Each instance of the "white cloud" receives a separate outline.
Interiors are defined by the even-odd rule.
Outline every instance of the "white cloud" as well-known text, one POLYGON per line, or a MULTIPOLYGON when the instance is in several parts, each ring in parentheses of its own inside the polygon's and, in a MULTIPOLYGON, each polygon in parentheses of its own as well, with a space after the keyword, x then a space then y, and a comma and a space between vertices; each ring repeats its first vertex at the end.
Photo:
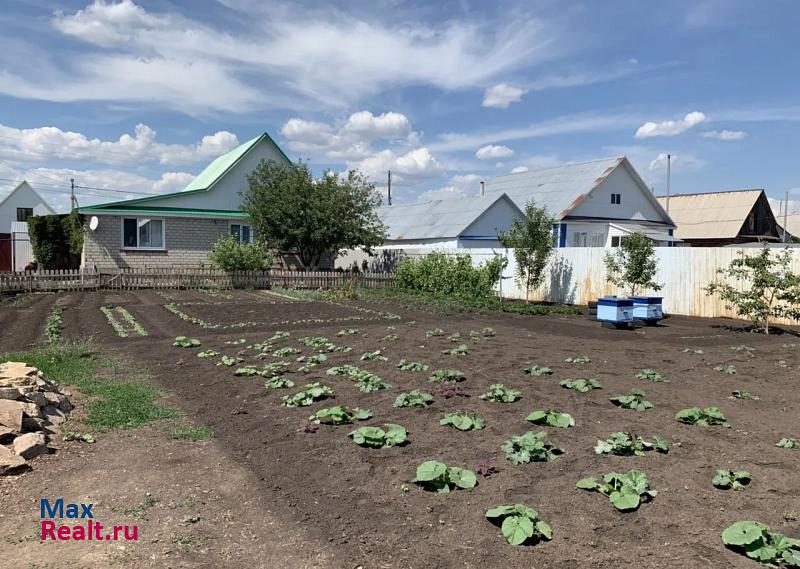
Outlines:
POLYGON ((394 139, 408 136, 411 132, 411 126, 407 117, 401 113, 389 112, 376 116, 368 111, 361 111, 353 114, 348 118, 343 128, 344 131, 355 133, 365 140, 382 139, 394 139))
POLYGON ((83 161, 96 164, 131 165, 147 162, 157 162, 163 165, 183 165, 209 161, 239 145, 237 136, 227 131, 220 131, 212 135, 204 136, 198 143, 183 145, 156 142, 156 131, 144 124, 137 124, 133 135, 123 134, 115 141, 105 141, 95 138, 89 138, 81 133, 66 131, 50 126, 26 129, 21 129, 0 125, 0 157, 17 162, 74 161, 83 161))
POLYGON ((482 105, 484 107, 500 108, 505 109, 512 103, 521 101, 521 97, 527 92, 523 89, 512 86, 505 83, 501 83, 485 89, 482 105))
POLYGON ((15 97, 59 101, 118 101, 158 104, 193 114, 216 112, 239 113, 267 107, 302 109, 350 106, 359 100, 397 86, 426 85, 447 91, 484 86, 500 76, 559 57, 565 52, 557 25, 532 17, 499 22, 464 16, 436 26, 409 19, 407 10, 400 19, 393 14, 383 14, 383 21, 344 10, 314 9, 286 4, 251 14, 234 32, 223 26, 224 18, 212 24, 172 11, 150 11, 130 0, 114 3, 97 0, 80 11, 55 13, 51 23, 57 32, 89 47, 75 51, 70 43, 58 52, 42 52, 0 72, 0 93, 15 97))
POLYGON ((518 166, 513 168, 510 172, 511 173, 520 173, 529 171, 529 168, 526 166, 518 166))
MULTIPOLYGON (((670 155, 670 167, 673 171, 678 170, 697 170, 705 165, 706 162, 691 155, 684 154, 678 155, 670 155)), ((649 163, 648 170, 652 172, 666 172, 668 154, 662 152, 654 159, 649 163)))
POLYGON ((745 131, 739 131, 724 130, 720 131, 709 131, 701 133, 700 136, 704 138, 713 139, 724 141, 737 141, 745 139, 748 135, 745 131))
POLYGON ((479 195, 479 184, 481 177, 474 174, 468 174, 464 175, 457 175, 450 178, 446 186, 421 193, 418 197, 418 202, 423 202, 442 199, 460 198, 479 195))
POLYGON ((635 138, 640 139, 663 136, 674 136, 682 133, 698 125, 708 121, 708 119, 704 113, 698 111, 694 111, 687 114, 683 119, 677 120, 670 120, 659 122, 646 122, 635 132, 635 138))
POLYGON ((433 177, 441 174, 443 168, 439 161, 433 156, 427 148, 421 147, 400 155, 389 149, 378 152, 362 160, 355 162, 348 162, 348 168, 356 168, 376 182, 381 182, 386 179, 388 170, 392 171, 393 181, 402 184, 411 180, 416 180, 433 177))
POLYGON ((514 150, 504 145, 488 145, 480 148, 475 152, 475 157, 481 160, 486 160, 509 157, 514 155, 514 150))

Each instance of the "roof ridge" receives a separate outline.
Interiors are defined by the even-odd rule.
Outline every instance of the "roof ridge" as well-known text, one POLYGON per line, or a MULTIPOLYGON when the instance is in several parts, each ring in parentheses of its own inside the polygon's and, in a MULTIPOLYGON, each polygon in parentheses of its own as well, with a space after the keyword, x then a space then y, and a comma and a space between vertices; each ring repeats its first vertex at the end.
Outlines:
POLYGON ((765 188, 742 188, 744 189, 721 190, 702 192, 680 193, 682 194, 659 195, 655 198, 671 198, 687 196, 706 195, 729 193, 759 192, 765 192, 765 188))
POLYGON ((504 174, 497 175, 489 179, 491 180, 507 176, 534 173, 559 168, 589 164, 597 162, 605 162, 615 160, 621 160, 627 157, 623 155, 613 156, 576 162, 567 162, 559 165, 530 169, 519 172, 511 172, 504 174))

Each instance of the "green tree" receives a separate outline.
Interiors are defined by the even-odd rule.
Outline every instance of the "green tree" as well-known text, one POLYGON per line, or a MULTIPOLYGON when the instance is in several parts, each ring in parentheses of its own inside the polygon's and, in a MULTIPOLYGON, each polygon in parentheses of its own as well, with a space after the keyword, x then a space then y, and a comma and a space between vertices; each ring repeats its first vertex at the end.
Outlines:
POLYGON ((367 252, 383 243, 387 231, 375 212, 382 200, 373 185, 359 172, 353 169, 344 175, 329 171, 316 181, 306 163, 287 164, 264 160, 248 177, 248 190, 243 199, 243 210, 248 214, 256 233, 271 246, 283 251, 295 251, 305 268, 317 266, 325 253, 337 257, 343 249, 360 248, 367 252))
POLYGON ((209 256, 209 260, 216 266, 226 271, 256 271, 269 270, 273 263, 273 256, 266 249, 263 243, 259 241, 252 243, 241 244, 232 236, 223 236, 215 242, 209 256))
POLYGON ((718 295, 726 304, 726 308, 736 310, 738 315, 749 318, 755 326, 763 327, 765 333, 769 335, 769 323, 772 318, 783 318, 800 320, 800 275, 793 273, 790 266, 792 262, 792 252, 788 247, 773 257, 770 248, 764 246, 758 255, 741 257, 733 260, 728 267, 719 269, 717 274, 726 278, 726 282, 715 281, 705 288, 707 295, 718 295), (744 286, 734 287, 730 281, 734 281, 744 286))
POLYGON ((607 274, 606 280, 627 292, 632 296, 641 290, 648 290, 659 291, 662 287, 655 280, 657 269, 657 261, 652 240, 642 233, 634 233, 622 238, 620 246, 614 254, 606 253, 605 258, 605 263, 607 274))
POLYGON ((549 215, 544 207, 537 207, 536 203, 532 200, 526 204, 524 218, 515 217, 509 231, 500 235, 500 242, 505 248, 512 248, 517 267, 517 279, 520 285, 524 287, 526 292, 526 304, 529 303, 530 290, 542 285, 545 269, 554 249, 552 230, 554 219, 549 215))

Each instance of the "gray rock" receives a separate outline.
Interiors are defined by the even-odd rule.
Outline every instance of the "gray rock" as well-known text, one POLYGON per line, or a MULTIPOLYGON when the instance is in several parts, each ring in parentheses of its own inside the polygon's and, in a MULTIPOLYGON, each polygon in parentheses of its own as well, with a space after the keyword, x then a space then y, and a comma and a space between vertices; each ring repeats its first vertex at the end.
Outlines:
POLYGON ((22 431, 22 417, 25 407, 23 403, 4 399, 0 399, 0 425, 7 427, 18 433, 22 431))
POLYGON ((19 399, 20 393, 18 389, 14 387, 0 387, 0 399, 4 399, 15 400, 19 399))
POLYGON ((44 418, 52 424, 57 425, 64 423, 66 421, 66 417, 64 413, 56 407, 48 405, 41 408, 44 418))
POLYGON ((19 456, 27 460, 48 452, 45 435, 41 433, 26 433, 15 438, 13 442, 14 453, 19 456))

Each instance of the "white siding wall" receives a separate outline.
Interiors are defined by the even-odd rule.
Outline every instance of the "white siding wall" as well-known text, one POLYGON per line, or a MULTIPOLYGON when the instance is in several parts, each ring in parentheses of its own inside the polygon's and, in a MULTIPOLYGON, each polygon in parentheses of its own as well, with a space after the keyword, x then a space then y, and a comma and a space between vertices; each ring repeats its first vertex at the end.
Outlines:
POLYGON ((507 200, 500 200, 495 203, 462 232, 461 236, 468 237, 495 237, 502 233, 507 232, 511 227, 512 220, 520 214, 507 200))
POLYGON ((612 172, 601 185, 594 190, 589 198, 570 212, 570 216, 579 217, 595 217, 620 220, 624 219, 635 220, 663 221, 662 216, 653 204, 643 192, 648 191, 642 189, 624 167, 619 167, 612 172), (611 193, 621 193, 621 204, 611 204, 611 193))
POLYGON ((7 196, 5 200, 0 206, 0 233, 9 233, 11 230, 11 223, 16 221, 16 214, 17 208, 33 208, 35 215, 46 215, 54 212, 27 184, 22 184, 17 189, 7 196))

